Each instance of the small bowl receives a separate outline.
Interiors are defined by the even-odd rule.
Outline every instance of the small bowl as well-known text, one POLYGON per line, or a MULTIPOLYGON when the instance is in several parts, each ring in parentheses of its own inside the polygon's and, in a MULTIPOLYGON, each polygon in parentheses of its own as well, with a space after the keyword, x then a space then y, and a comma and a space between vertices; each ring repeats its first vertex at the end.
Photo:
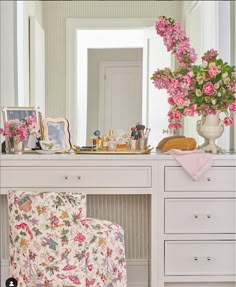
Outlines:
POLYGON ((42 149, 43 150, 51 150, 55 148, 53 141, 40 140, 40 142, 39 142, 42 149))

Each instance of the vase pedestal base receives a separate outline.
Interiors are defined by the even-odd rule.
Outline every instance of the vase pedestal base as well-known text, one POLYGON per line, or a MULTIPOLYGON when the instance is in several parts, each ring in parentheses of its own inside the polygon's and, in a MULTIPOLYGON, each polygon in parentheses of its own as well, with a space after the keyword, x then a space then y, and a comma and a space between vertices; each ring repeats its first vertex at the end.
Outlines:
POLYGON ((218 152, 221 153, 223 152, 223 149, 218 146, 213 142, 214 143, 210 143, 207 145, 202 147, 203 150, 207 152, 212 152, 213 154, 217 154, 218 152))
POLYGON ((206 116, 202 117, 202 119, 198 121, 197 120, 197 125, 196 129, 199 135, 203 137, 204 138, 204 142, 202 146, 200 148, 207 152, 213 152, 211 153, 215 154, 218 152, 222 153, 223 151, 222 149, 215 144, 215 140, 221 136, 224 130, 224 126, 223 122, 219 117, 219 111, 217 111, 216 114, 210 114, 206 116))

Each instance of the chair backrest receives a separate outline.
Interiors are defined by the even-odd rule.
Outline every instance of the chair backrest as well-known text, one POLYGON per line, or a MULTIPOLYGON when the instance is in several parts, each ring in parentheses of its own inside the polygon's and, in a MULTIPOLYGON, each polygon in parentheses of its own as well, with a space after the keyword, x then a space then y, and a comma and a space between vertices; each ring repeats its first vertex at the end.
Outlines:
POLYGON ((81 271, 85 265, 85 256, 83 253, 85 241, 85 233, 84 220, 86 216, 86 195, 79 193, 55 192, 39 192, 9 191, 8 196, 8 203, 10 234, 10 275, 18 280, 18 286, 36 287, 37 286, 59 286, 70 285, 77 280, 77 283, 85 280, 85 274, 81 271))

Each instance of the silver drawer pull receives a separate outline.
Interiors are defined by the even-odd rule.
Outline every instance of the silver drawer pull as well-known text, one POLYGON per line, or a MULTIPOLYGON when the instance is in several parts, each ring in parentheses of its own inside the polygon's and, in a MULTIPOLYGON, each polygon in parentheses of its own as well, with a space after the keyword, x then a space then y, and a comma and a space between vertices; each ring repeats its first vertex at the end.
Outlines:
POLYGON ((210 219, 213 217, 209 214, 194 214, 194 218, 197 219, 203 218, 202 219, 206 218, 210 219))
POLYGON ((198 261, 198 257, 194 257, 194 260, 197 261, 198 261))
POLYGON ((207 261, 211 261, 211 257, 207 257, 207 261))
POLYGON ((208 181, 210 182, 211 180, 212 179, 208 177, 207 180, 208 181))
MULTIPOLYGON (((67 180, 70 178, 68 176, 64 176, 64 179, 67 180)), ((81 176, 76 176, 76 177, 79 181, 81 178, 81 176)))

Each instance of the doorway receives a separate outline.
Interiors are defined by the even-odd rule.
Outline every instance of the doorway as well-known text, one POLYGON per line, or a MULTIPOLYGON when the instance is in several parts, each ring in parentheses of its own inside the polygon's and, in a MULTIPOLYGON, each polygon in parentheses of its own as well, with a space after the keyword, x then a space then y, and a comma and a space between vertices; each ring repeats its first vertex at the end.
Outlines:
POLYGON ((137 122, 141 123, 142 107, 142 66, 141 62, 102 62, 100 65, 100 77, 99 108, 99 127, 103 133, 107 133, 111 128, 115 131, 120 129, 126 132, 129 132, 131 127, 133 127, 137 122))
MULTIPOLYGON (((106 104, 108 103, 104 103, 104 69, 111 67, 111 63, 113 63, 120 66, 124 64, 133 65, 137 67, 142 67, 142 63, 143 49, 139 48, 124 48, 116 49, 113 48, 109 49, 88 49, 88 80, 89 78, 87 89, 87 130, 86 141, 93 134, 94 130, 99 129, 103 133, 107 133, 109 129, 113 128, 110 123, 111 121, 108 122, 104 128, 102 121, 104 122, 105 118, 101 119, 102 115, 104 116, 104 110, 108 112, 109 110, 106 109, 102 103, 106 104)), ((139 95, 137 100, 136 98, 137 105, 135 115, 131 117, 126 126, 130 128, 129 124, 131 121, 133 126, 137 121, 141 121, 142 111, 142 77, 142 70, 139 75, 140 83, 134 84, 130 79, 130 85, 132 84, 139 89, 139 95)), ((128 110, 127 107, 126 101, 129 101, 129 97, 126 99, 124 95, 128 93, 128 91, 124 91, 123 96, 125 99, 120 102, 121 107, 122 106, 121 110, 128 110)), ((119 129, 125 129, 127 128, 119 126, 119 129)), ((118 118, 120 118, 121 112, 119 112, 118 118)), ((123 83, 119 85, 123 87, 123 83)), ((111 80, 110 76, 108 80, 111 80)), ((119 88, 116 90, 120 90, 120 86, 119 88)), ((119 111, 116 109, 116 113, 119 111)))

